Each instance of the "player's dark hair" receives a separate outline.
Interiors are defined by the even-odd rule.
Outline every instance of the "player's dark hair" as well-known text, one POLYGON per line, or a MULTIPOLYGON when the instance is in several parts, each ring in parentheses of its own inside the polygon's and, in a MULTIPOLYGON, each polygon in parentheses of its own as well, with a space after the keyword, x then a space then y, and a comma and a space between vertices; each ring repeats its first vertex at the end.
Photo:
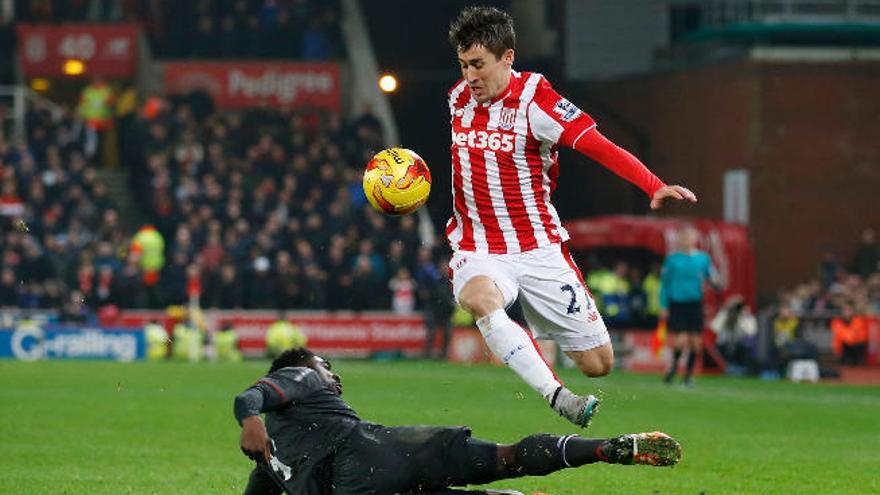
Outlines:
POLYGON ((451 22, 449 30, 449 40, 454 49, 458 51, 465 51, 476 45, 482 45, 499 59, 507 49, 513 49, 515 45, 515 34, 512 16, 494 7, 476 6, 464 8, 455 20, 451 22))
POLYGON ((306 348, 301 347, 299 348, 292 348, 285 351, 278 356, 272 363, 269 371, 270 373, 286 367, 308 367, 311 361, 315 356, 313 352, 306 348))

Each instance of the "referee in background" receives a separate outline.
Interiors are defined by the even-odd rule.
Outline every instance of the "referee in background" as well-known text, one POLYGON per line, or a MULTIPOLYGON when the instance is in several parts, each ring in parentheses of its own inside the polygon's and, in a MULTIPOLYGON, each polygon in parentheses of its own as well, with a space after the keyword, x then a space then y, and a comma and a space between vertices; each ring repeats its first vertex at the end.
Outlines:
POLYGON ((688 226, 679 231, 679 250, 670 254, 665 258, 661 274, 660 302, 661 306, 661 318, 666 319, 668 331, 674 335, 674 350, 671 365, 664 378, 665 383, 671 383, 676 374, 680 357, 683 352, 687 352, 687 366, 684 382, 685 386, 693 386, 692 376, 697 354, 701 348, 701 337, 704 326, 703 291, 706 280, 715 287, 719 286, 719 276, 708 254, 698 249, 699 232, 693 227, 688 226))

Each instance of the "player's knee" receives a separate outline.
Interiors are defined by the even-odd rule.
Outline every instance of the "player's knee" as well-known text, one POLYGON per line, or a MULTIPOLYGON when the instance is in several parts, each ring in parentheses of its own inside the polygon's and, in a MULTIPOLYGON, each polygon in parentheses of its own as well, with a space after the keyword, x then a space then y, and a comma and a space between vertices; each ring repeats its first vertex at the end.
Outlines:
POLYGON ((613 366, 603 361, 593 362, 587 364, 580 367, 581 371, 588 377, 600 377, 605 376, 609 374, 613 366))
POLYGON ((608 375, 611 371, 613 369, 614 361, 613 351, 610 350, 593 353, 588 357, 579 361, 578 364, 581 371, 586 375, 590 377, 600 377, 608 375))
POLYGON ((459 302, 463 308, 477 319, 492 313, 498 309, 502 309, 504 305, 503 298, 498 291, 493 285, 479 284, 467 284, 459 296, 459 302))

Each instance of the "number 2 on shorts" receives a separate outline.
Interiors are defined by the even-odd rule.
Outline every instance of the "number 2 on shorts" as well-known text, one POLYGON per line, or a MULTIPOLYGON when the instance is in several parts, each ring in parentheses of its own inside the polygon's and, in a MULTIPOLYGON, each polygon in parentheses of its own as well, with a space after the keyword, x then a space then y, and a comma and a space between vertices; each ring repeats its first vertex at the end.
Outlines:
POLYGON ((569 304, 567 308, 567 313, 572 314, 580 312, 580 306, 576 305, 577 301, 575 288, 569 284, 565 284, 560 287, 561 291, 570 293, 571 298, 569 304))

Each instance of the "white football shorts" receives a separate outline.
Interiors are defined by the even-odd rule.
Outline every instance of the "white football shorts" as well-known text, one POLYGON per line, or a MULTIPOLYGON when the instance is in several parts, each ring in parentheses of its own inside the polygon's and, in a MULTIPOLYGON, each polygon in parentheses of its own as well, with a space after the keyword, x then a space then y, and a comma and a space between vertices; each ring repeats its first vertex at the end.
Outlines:
POLYGON ((581 274, 564 245, 555 244, 521 253, 507 254, 486 254, 463 251, 455 251, 449 265, 455 299, 458 303, 461 290, 472 277, 483 275, 492 279, 504 297, 505 307, 509 307, 518 298, 533 336, 537 339, 555 340, 563 351, 582 351, 592 349, 610 342, 608 331, 592 297, 584 284, 581 274))

